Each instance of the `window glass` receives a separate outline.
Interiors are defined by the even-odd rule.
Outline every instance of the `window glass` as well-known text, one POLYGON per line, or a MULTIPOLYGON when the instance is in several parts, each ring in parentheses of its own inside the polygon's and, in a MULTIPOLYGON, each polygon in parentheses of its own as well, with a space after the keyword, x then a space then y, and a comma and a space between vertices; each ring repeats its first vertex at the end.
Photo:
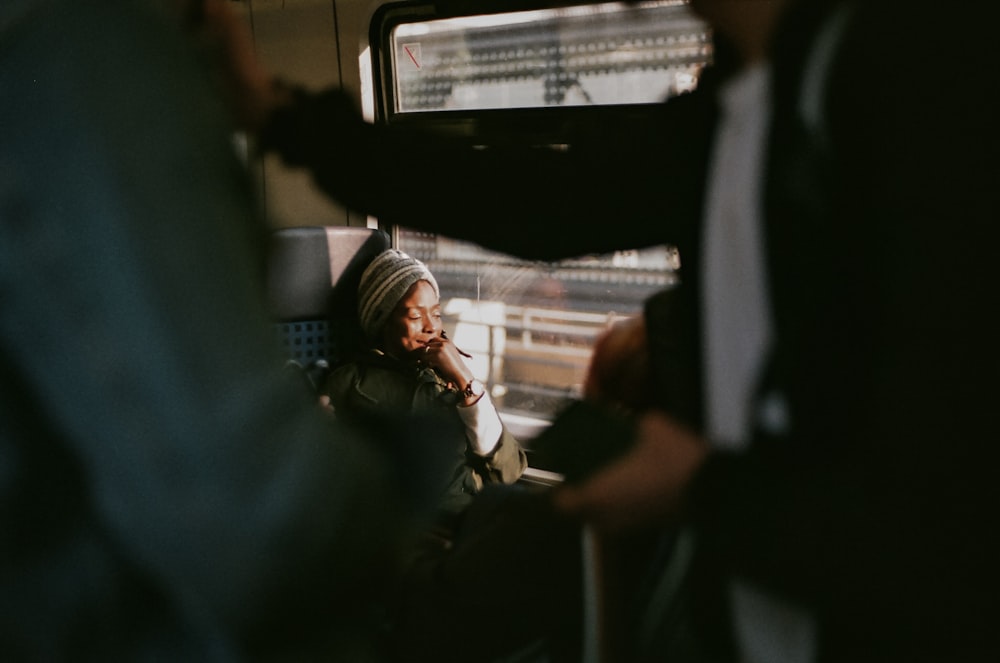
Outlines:
POLYGON ((612 3, 492 15, 422 21, 398 25, 390 32, 396 113, 429 111, 615 104, 653 103, 692 88, 712 53, 708 29, 683 0, 664 0, 650 3, 612 3))

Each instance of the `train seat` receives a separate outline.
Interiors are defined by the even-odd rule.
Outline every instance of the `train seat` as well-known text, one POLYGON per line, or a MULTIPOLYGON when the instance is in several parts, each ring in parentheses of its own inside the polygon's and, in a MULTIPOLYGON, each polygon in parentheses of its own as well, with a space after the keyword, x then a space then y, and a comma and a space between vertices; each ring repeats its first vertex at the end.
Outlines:
POLYGON ((376 255, 390 247, 390 236, 384 231, 363 227, 335 226, 305 226, 279 229, 272 233, 268 259, 266 288, 269 311, 287 359, 288 365, 302 370, 314 388, 318 386, 328 370, 342 361, 361 344, 363 337, 357 318, 357 289, 363 270, 376 255))

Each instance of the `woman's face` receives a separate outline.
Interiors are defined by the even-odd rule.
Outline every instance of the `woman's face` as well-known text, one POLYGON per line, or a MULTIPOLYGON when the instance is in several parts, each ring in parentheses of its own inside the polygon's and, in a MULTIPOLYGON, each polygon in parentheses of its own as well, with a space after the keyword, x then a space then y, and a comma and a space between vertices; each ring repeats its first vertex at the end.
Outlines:
POLYGON ((401 357, 420 349, 431 340, 439 336, 443 327, 440 302, 432 286, 426 281, 415 282, 401 299, 387 321, 382 336, 384 352, 401 357))

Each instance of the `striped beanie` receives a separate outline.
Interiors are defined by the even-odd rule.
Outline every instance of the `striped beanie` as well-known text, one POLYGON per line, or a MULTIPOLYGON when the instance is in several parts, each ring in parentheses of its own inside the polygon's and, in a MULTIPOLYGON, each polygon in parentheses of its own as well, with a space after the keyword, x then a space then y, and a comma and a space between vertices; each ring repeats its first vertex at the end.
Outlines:
POLYGON ((370 263, 361 276, 358 294, 358 306, 359 320, 364 333, 370 338, 375 338, 380 332, 394 309, 413 284, 421 280, 428 281, 439 298, 440 294, 437 282, 425 264, 396 249, 388 249, 380 254, 370 263))

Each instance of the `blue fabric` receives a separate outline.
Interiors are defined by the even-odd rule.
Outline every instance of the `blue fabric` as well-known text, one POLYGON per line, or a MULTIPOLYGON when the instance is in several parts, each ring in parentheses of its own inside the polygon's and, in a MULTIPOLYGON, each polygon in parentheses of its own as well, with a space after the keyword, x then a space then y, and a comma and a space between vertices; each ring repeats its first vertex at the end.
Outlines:
POLYGON ((222 110, 204 78, 195 46, 153 4, 135 0, 5 2, 0 11, 0 476, 0 650, 6 656, 36 660, 221 660, 270 652, 345 653, 345 646, 366 648, 361 629, 346 624, 391 551, 402 515, 394 470, 378 445, 324 415, 301 384, 282 377, 282 358, 262 304, 263 226, 222 110))

